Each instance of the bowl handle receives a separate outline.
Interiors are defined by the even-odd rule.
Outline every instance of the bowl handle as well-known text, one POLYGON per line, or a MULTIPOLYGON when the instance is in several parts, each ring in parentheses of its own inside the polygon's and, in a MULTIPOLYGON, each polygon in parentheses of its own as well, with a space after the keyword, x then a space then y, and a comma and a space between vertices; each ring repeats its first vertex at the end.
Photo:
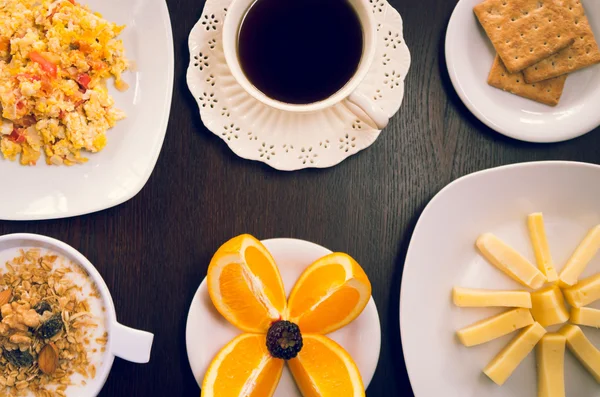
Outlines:
POLYGON ((382 109, 378 106, 369 98, 366 95, 355 90, 346 100, 362 109, 374 123, 378 129, 382 129, 386 127, 389 121, 389 118, 382 109))
POLYGON ((111 329, 111 350, 112 354, 125 360, 136 363, 145 363, 149 362, 154 335, 151 333, 127 327, 117 322, 113 322, 111 329))

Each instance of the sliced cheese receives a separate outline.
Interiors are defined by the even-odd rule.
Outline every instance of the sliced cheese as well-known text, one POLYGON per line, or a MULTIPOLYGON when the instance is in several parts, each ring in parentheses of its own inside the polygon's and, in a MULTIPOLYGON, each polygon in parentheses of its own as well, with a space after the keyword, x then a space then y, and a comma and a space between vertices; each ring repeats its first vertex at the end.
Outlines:
POLYGON ((552 325, 565 323, 569 318, 569 313, 565 305, 563 295, 559 287, 555 285, 552 285, 531 293, 532 307, 531 312, 535 321, 546 327, 552 325))
POLYGON ((533 289, 538 289, 545 283, 546 277, 529 261, 511 247, 491 233, 485 233, 478 238, 476 245, 485 258, 496 267, 518 282, 533 289))
POLYGON ((561 272, 559 279, 562 287, 567 287, 572 286, 577 283, 579 277, 587 265, 596 254, 600 247, 600 225, 598 225, 589 231, 570 258, 561 272))
POLYGON ((453 287, 453 301, 456 306, 463 307, 513 307, 532 308, 530 293, 526 291, 500 290, 490 290, 453 287))
POLYGON ((542 213, 533 213, 528 216, 528 225, 530 240, 531 240, 535 255, 538 268, 546 277, 548 282, 553 282, 558 279, 558 275, 554 267, 554 264, 551 255, 544 225, 544 221, 542 213))
POLYGON ((587 326, 591 327, 600 328, 600 310, 586 307, 580 308, 572 308, 571 313, 570 322, 575 324, 587 326))
POLYGON ((558 332, 566 337, 569 350, 576 356, 581 363, 594 377, 599 384, 600 382, 600 352, 587 338, 579 327, 574 325, 566 324, 558 332))
POLYGON ((466 346, 472 346, 484 343, 502 336, 521 328, 525 327, 534 323, 534 321, 529 309, 517 308, 501 313, 497 315, 480 321, 458 331, 457 335, 460 341, 466 346))
POLYGON ((581 307, 586 306, 600 298, 600 274, 581 280, 580 282, 569 288, 565 288, 563 291, 565 297, 571 306, 576 307, 581 307))
POLYGON ((537 346, 536 352, 538 379, 538 397, 565 397, 564 362, 566 337, 556 333, 547 333, 539 342, 537 346))
POLYGON ((535 346, 547 331, 538 323, 534 323, 523 330, 507 345, 498 354, 482 371, 493 381, 498 385, 502 385, 510 376, 526 356, 533 350, 535 346))

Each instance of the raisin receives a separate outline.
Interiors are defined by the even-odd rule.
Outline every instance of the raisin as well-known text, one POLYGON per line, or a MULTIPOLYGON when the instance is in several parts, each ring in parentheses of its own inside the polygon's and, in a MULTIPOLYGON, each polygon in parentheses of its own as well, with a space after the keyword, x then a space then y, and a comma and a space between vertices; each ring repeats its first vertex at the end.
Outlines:
POLYGON ((6 350, 3 351, 3 355, 6 360, 11 364, 16 367, 27 367, 32 365, 34 359, 32 355, 27 351, 21 351, 18 349, 10 351, 6 350))
POLYGON ((62 319, 61 314, 56 314, 42 324, 37 330, 37 336, 43 339, 47 339, 51 338, 57 334, 61 331, 63 327, 63 323, 62 319))

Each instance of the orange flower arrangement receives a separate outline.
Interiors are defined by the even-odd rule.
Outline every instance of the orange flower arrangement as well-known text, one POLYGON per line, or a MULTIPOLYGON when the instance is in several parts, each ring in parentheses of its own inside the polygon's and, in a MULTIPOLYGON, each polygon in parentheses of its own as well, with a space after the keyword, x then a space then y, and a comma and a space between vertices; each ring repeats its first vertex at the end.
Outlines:
POLYGON ((286 362, 303 397, 331 396, 358 397, 365 396, 364 386, 356 364, 344 349, 325 335, 343 327, 359 316, 369 301, 371 294, 371 285, 363 270, 354 259, 344 253, 333 253, 317 260, 304 271, 296 283, 287 301, 283 284, 277 265, 268 250, 256 239, 249 235, 241 235, 223 244, 215 254, 209 266, 207 278, 209 295, 214 305, 224 318, 244 332, 230 342, 215 356, 204 377, 201 397, 269 397, 274 394, 286 362))

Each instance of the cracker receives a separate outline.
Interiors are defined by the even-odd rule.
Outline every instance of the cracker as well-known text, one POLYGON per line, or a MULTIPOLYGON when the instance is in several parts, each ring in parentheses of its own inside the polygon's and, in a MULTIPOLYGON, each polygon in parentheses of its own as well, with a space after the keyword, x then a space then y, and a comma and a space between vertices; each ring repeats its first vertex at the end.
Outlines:
POLYGON ((575 35, 575 41, 573 45, 524 70, 525 78, 527 82, 536 82, 559 76, 563 74, 570 73, 575 71, 600 62, 600 50, 586 16, 584 8, 580 0, 562 0, 564 8, 568 10, 568 16, 570 23, 569 30, 573 31, 575 35))
POLYGON ((533 100, 547 105, 554 106, 558 104, 563 91, 567 75, 563 75, 552 79, 532 84, 526 83, 522 72, 518 72, 513 74, 510 74, 497 54, 488 78, 488 84, 492 86, 525 98, 533 100))
POLYGON ((570 28, 571 22, 566 18, 568 10, 561 6, 561 0, 486 0, 473 8, 476 15, 506 67, 512 73, 518 72, 573 44, 575 36, 570 28))

